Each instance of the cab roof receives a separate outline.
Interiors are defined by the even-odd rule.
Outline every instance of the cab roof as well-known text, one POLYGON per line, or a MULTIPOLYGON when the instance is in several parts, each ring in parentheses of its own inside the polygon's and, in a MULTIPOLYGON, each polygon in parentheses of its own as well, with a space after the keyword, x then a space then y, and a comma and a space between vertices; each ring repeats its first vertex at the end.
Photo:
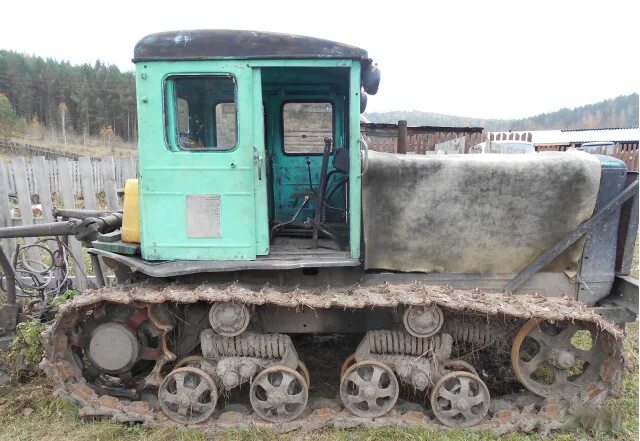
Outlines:
POLYGON ((135 45, 133 62, 164 60, 242 59, 304 59, 312 58, 369 60, 367 52, 360 48, 324 39, 288 34, 254 31, 226 30, 180 30, 152 34, 144 37, 135 45))

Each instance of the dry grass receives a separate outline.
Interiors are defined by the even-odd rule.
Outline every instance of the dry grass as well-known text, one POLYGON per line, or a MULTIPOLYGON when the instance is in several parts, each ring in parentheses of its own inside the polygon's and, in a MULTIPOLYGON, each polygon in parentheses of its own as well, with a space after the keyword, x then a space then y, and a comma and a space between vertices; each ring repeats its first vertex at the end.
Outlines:
POLYGON ((70 153, 82 156, 98 157, 109 156, 131 156, 137 153, 137 146, 134 144, 129 144, 123 143, 119 145, 105 146, 101 140, 97 139, 88 139, 87 144, 82 145, 82 140, 70 139, 66 145, 61 141, 44 140, 28 138, 16 138, 12 141, 22 144, 27 144, 67 153, 70 153))

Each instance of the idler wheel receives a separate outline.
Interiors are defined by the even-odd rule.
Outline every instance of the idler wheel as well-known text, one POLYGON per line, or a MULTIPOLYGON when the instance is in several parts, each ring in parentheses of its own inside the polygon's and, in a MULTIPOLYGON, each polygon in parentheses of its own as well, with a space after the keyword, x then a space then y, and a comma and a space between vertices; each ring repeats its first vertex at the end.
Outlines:
POLYGON ((83 374, 86 379, 94 383, 96 387, 105 387, 126 395, 133 390, 141 390, 147 387, 157 388, 163 380, 161 372, 165 363, 175 360, 175 356, 167 347, 167 333, 172 329, 172 325, 161 321, 157 317, 151 304, 137 304, 125 305, 103 302, 91 307, 81 309, 69 329, 68 339, 73 355, 72 361, 83 374), (101 375, 117 376, 121 381, 117 383, 101 375))
POLYGON ((382 416, 392 409, 396 402, 399 395, 399 386, 397 378, 391 369, 383 363, 371 360, 366 360, 354 364, 349 367, 341 378, 340 389, 340 396, 344 406, 357 416, 370 418, 382 416))
POLYGON ((139 344, 138 340, 131 330, 121 324, 113 322, 109 322, 98 325, 92 333, 88 348, 88 356, 92 363, 105 373, 116 374, 129 370, 138 360, 139 350, 139 344))
POLYGON ((214 412, 218 397, 217 388, 212 378, 202 370, 192 367, 182 367, 172 371, 165 377, 160 386, 158 393, 159 404, 164 413, 171 419, 177 422, 185 424, 195 424, 205 421, 214 412))
POLYGON ((455 371, 442 376, 436 383, 432 391, 430 400, 432 409, 436 418, 443 424, 450 427, 469 427, 480 423, 488 413, 490 401, 489 389, 479 377, 469 372, 461 371, 455 371))
POLYGON ((595 324, 583 322, 569 322, 553 324, 537 319, 530 319, 519 331, 513 341, 511 353, 512 368, 517 378, 528 390, 542 397, 570 397, 577 396, 588 390, 591 397, 596 398, 603 393, 616 392, 620 383, 622 364, 618 357, 614 337, 610 334, 599 330, 595 324))
POLYGON ((301 374, 286 366, 274 366, 263 370, 253 379, 250 390, 250 401, 253 409, 260 417, 269 422, 280 423, 293 420, 301 414, 306 407, 308 399, 308 386, 306 380, 301 374))

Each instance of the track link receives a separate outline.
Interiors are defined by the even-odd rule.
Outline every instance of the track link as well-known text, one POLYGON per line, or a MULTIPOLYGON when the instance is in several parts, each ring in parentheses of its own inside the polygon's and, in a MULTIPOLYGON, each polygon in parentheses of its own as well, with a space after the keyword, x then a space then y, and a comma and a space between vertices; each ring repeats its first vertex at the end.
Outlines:
MULTIPOLYGON (((257 288, 239 284, 221 285, 163 285, 149 282, 138 285, 112 287, 88 292, 73 299, 60 307, 56 321, 46 331, 46 352, 41 366, 54 383, 58 394, 74 401, 81 406, 80 415, 85 418, 104 417, 118 421, 141 422, 151 425, 177 424, 169 420, 151 398, 158 392, 153 388, 162 381, 159 375, 164 365, 176 359, 162 342, 163 353, 146 382, 151 390, 127 397, 117 397, 99 388, 85 378, 73 349, 73 335, 78 323, 102 303, 133 305, 147 309, 159 328, 163 327, 162 318, 154 315, 154 306, 167 302, 187 304, 198 302, 235 302, 250 305, 274 305, 286 307, 339 308, 344 309, 373 308, 397 308, 438 305, 445 311, 445 317, 470 316, 475 320, 482 316, 511 324, 514 319, 544 321, 556 323, 581 322, 605 335, 609 345, 607 367, 598 377, 585 386, 580 398, 585 405, 601 405, 609 396, 619 396, 624 362, 622 351, 622 331, 586 306, 574 300, 563 298, 547 298, 535 295, 514 295, 487 293, 477 290, 456 290, 446 287, 427 286, 417 283, 399 285, 357 286, 346 289, 305 290, 301 289, 282 290, 269 286, 257 288)), ((375 418, 357 417, 336 403, 315 403, 310 399, 311 405, 296 420, 283 423, 269 423, 254 415, 243 415, 236 412, 216 412, 199 426, 213 430, 231 427, 269 427, 283 431, 301 428, 312 429, 329 426, 346 427, 365 425, 421 426, 433 422, 424 411, 400 409, 375 418)), ((460 332, 453 337, 467 337, 478 343, 489 343, 494 333, 460 332)), ((484 421, 478 427, 493 427, 502 425, 495 414, 493 419, 484 421)), ((419 348, 412 348, 410 338, 405 345, 415 357, 419 348)))

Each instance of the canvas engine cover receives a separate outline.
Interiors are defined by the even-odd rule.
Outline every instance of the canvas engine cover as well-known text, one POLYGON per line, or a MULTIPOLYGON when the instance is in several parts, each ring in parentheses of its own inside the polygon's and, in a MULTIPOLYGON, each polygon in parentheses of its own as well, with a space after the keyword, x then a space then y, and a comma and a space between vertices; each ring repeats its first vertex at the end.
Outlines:
MULTIPOLYGON (((367 170, 362 178, 363 216, 366 268, 408 272, 507 273, 518 272, 559 241, 569 232, 592 215, 595 206, 600 180, 600 162, 595 156, 576 151, 527 154, 499 154, 428 156, 369 152, 367 170)), ((552 262, 546 269, 552 271, 577 270, 584 242, 580 241, 552 262)))

